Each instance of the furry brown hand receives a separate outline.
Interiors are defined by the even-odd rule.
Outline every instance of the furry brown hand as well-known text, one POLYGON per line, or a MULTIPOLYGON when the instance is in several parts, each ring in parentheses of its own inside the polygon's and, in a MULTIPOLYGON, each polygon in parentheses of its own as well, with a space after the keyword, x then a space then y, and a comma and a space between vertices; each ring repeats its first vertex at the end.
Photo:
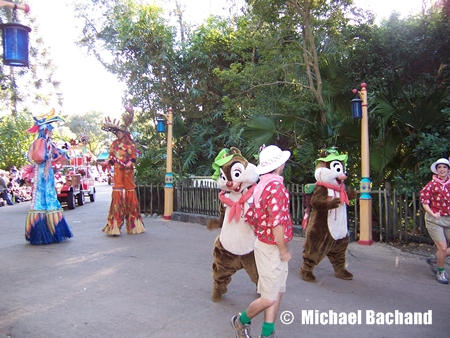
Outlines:
POLYGON ((334 198, 330 201, 329 202, 329 209, 333 209, 338 208, 341 203, 341 199, 339 198, 334 198))
POLYGON ((349 188, 347 188, 347 191, 348 199, 351 200, 355 199, 357 195, 357 190, 349 188))

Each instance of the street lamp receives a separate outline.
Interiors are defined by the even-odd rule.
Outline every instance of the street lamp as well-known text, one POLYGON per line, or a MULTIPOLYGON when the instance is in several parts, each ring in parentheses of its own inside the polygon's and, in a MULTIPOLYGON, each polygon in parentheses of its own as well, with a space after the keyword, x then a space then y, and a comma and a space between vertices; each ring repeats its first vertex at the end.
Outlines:
POLYGON ((370 245, 373 243, 372 236, 372 198, 370 194, 371 190, 370 170, 369 147, 368 107, 366 83, 362 83, 360 92, 353 88, 353 94, 358 94, 359 98, 352 99, 352 117, 356 119, 361 119, 361 169, 360 194, 360 236, 358 244, 366 245, 370 245))
MULTIPOLYGON (((173 213, 173 185, 172 162, 172 135, 173 117, 173 113, 172 108, 168 108, 168 114, 158 113, 158 115, 164 118, 167 122, 168 127, 167 140, 167 145, 166 168, 165 182, 164 193, 165 199, 164 208, 164 212, 163 219, 170 220, 173 213)), ((164 132, 163 119, 159 118, 157 120, 157 132, 164 132)))
POLYGON ((0 7, 8 7, 13 9, 12 18, 12 22, 5 23, 0 24, 0 28, 2 31, 3 57, 3 61, 5 65, 20 67, 29 67, 28 54, 28 34, 32 29, 17 22, 16 11, 18 9, 24 10, 27 14, 31 8, 27 5, 20 5, 5 1, 0 1, 0 7))
POLYGON ((163 114, 159 113, 157 114, 159 115, 156 120, 157 122, 157 132, 160 133, 164 133, 165 131, 165 123, 163 123, 167 120, 165 118, 161 116, 163 114))

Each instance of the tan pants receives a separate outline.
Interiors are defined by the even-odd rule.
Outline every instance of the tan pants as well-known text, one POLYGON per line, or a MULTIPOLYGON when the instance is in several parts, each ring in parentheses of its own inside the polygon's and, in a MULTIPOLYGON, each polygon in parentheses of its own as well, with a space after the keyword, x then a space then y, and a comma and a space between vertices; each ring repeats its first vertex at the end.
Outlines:
POLYGON ((428 231, 431 238, 436 242, 442 242, 444 241, 448 243, 450 239, 450 216, 442 216, 438 219, 436 219, 427 213, 426 212, 425 217, 426 227, 428 231))
POLYGON ((277 301, 280 292, 283 293, 286 291, 286 282, 288 274, 288 262, 281 261, 280 252, 277 245, 267 244, 256 239, 255 244, 255 258, 258 270, 259 276, 257 291, 261 296, 263 298, 275 301, 277 301))

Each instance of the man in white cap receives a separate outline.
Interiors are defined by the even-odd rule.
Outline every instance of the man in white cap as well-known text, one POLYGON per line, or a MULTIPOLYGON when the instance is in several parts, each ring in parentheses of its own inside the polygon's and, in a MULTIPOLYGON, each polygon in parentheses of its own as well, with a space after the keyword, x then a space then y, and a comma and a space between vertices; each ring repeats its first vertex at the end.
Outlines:
POLYGON ((431 265, 434 271, 434 264, 437 264, 436 278, 439 283, 444 284, 448 284, 448 276, 444 268, 446 257, 450 255, 450 250, 448 247, 448 242, 450 239, 450 181, 449 177, 450 169, 450 162, 445 158, 441 158, 433 163, 430 168, 434 174, 432 180, 420 191, 420 198, 423 208, 426 212, 425 219, 427 229, 437 248, 437 257, 431 257, 426 260, 431 265))
POLYGON ((283 151, 275 145, 270 145, 262 149, 259 158, 259 164, 256 169, 256 173, 260 175, 260 180, 254 191, 254 204, 250 207, 245 216, 245 221, 254 227, 256 238, 254 249, 255 259, 259 275, 257 290, 261 297, 252 302, 244 311, 232 317, 231 322, 237 338, 249 338, 251 319, 264 311, 264 317, 261 338, 269 337, 273 338, 277 337, 273 328, 282 296, 285 291, 288 272, 288 262, 291 257, 287 244, 293 238, 293 228, 292 221, 289 211, 289 193, 283 184, 282 172, 291 154, 289 151, 283 151))

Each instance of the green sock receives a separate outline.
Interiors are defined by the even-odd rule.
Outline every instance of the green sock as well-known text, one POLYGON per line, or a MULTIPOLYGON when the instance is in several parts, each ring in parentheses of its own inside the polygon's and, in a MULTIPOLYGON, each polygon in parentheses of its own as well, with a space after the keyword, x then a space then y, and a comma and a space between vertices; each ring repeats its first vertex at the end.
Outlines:
POLYGON ((444 268, 439 268, 437 270, 440 272, 442 272, 446 269, 444 268))
POLYGON ((262 329, 262 336, 270 336, 274 331, 274 323, 263 322, 262 329))
POLYGON ((242 312, 240 316, 240 320, 243 325, 245 325, 251 322, 251 318, 249 318, 246 314, 246 310, 242 311, 242 312))

